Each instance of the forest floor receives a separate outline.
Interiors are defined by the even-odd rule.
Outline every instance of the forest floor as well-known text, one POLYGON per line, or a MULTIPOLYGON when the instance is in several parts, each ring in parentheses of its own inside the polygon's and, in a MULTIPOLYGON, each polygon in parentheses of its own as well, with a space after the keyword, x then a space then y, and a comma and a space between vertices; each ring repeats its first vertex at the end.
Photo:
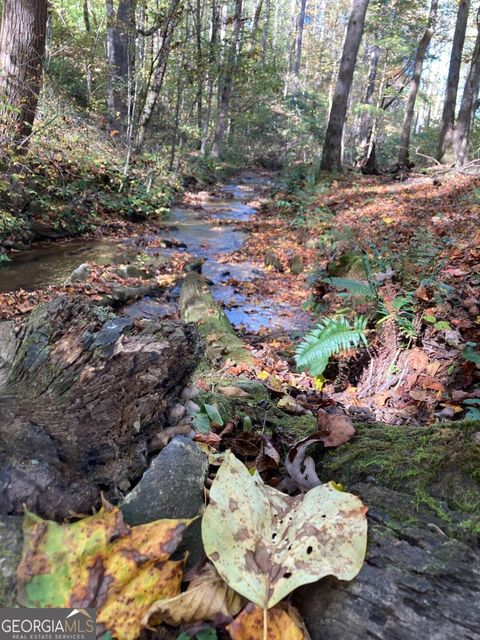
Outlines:
MULTIPOLYGON (((264 185, 247 204, 258 212, 251 216, 216 217, 215 227, 247 234, 245 242, 218 253, 215 263, 226 266, 222 305, 236 320, 236 328, 253 354, 253 365, 227 363, 225 373, 264 379, 270 386, 289 389, 293 395, 309 394, 320 406, 335 402, 385 422, 429 422, 436 419, 475 417, 480 399, 477 345, 480 341, 480 223, 480 179, 452 174, 437 178, 414 174, 403 182, 387 177, 366 177, 351 173, 294 189, 277 187, 272 195, 264 185), (296 371, 293 358, 296 341, 316 319, 341 312, 351 318, 361 314, 369 320, 369 347, 334 358, 321 380, 296 371), (357 295, 353 281, 371 285, 374 296, 357 295), (247 262, 251 276, 244 278, 228 271, 247 262), (266 321, 255 322, 260 308, 266 321)), ((157 296, 172 290, 199 255, 175 242, 175 227, 171 239, 159 237, 156 245, 168 249, 168 258, 155 261, 145 258, 126 272, 114 265, 91 263, 82 281, 55 284, 30 291, 24 289, 0 294, 0 318, 10 318, 30 312, 38 303, 62 294, 82 293, 97 301, 123 288, 119 301, 137 291, 157 296)), ((210 222, 217 212, 207 205, 212 198, 232 198, 219 187, 213 190, 186 194, 180 207, 195 210, 199 218, 210 222)), ((98 227, 97 235, 141 238, 159 232, 158 224, 129 222, 98 227)), ((176 305, 168 303, 163 313, 178 318, 176 305)), ((199 252, 209 245, 199 244, 199 252)))

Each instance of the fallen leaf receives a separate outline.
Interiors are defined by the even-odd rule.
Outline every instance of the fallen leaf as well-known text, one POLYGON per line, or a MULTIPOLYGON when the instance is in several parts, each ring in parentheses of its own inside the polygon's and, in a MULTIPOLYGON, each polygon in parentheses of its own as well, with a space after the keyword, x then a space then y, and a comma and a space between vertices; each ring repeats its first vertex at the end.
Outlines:
POLYGON ((307 640, 309 637, 304 625, 299 616, 291 605, 278 605, 268 611, 266 621, 264 621, 264 610, 250 602, 244 609, 227 628, 232 640, 264 640, 265 636, 268 640, 307 640), (267 630, 267 635, 264 634, 264 622, 266 622, 267 630))
POLYGON ((321 439, 325 447, 337 447, 349 441, 355 434, 355 429, 351 419, 345 415, 333 415, 323 411, 319 411, 317 415, 317 422, 319 427, 327 432, 326 438, 321 439))
POLYGON ((295 399, 288 395, 285 395, 278 401, 277 406, 284 411, 291 414, 296 415, 300 415, 305 413, 305 407, 296 401, 295 399))
POLYGON ((217 387, 217 392, 227 397, 236 398, 249 398, 252 396, 240 387, 232 386, 227 386, 223 387, 217 387))
POLYGON ((251 475, 249 470, 228 450, 210 490, 210 503, 206 508, 202 522, 202 536, 206 553, 223 579, 236 591, 262 608, 271 608, 299 586, 318 580, 327 575, 333 575, 343 580, 350 580, 358 573, 363 563, 366 549, 367 531, 366 508, 357 496, 337 491, 329 484, 316 487, 305 494, 292 497, 264 484, 258 472, 251 475))
POLYGON ((152 604, 143 619, 144 626, 157 626, 163 622, 174 626, 212 620, 218 615, 227 616, 235 616, 245 604, 242 597, 234 591, 226 584, 212 565, 207 564, 200 573, 193 578, 186 591, 172 598, 160 600, 152 604))
POLYGON ((215 447, 218 447, 222 440, 221 436, 213 432, 206 433, 208 434, 198 433, 194 435, 194 441, 208 444, 215 447))
POLYGON ((423 371, 428 367, 429 361, 428 357, 426 353, 420 349, 416 348, 417 349, 412 349, 408 355, 408 362, 410 366, 414 369, 419 372, 423 371))
POLYGON ((161 520, 131 528, 125 526, 120 509, 108 506, 103 508, 96 514, 73 523, 63 524, 45 520, 29 512, 25 514, 23 530, 24 534, 23 555, 17 571, 18 600, 24 607, 98 607, 97 622, 119 640, 135 640, 141 632, 143 616, 154 601, 179 594, 184 562, 169 561, 169 556, 175 551, 190 520, 161 520))

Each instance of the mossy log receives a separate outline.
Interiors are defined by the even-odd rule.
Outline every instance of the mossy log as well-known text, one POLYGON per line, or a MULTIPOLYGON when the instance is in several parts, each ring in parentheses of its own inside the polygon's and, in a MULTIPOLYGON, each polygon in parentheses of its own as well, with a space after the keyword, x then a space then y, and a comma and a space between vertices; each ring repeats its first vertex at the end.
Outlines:
POLYGON ((410 640, 414 638, 479 640, 480 636, 480 554, 478 546, 480 531, 480 423, 470 422, 413 428, 384 425, 357 425, 357 434, 352 441, 336 450, 321 455, 316 469, 323 480, 334 479, 344 484, 348 490, 360 495, 369 508, 369 540, 366 561, 358 577, 351 582, 343 582, 330 578, 302 588, 295 595, 296 602, 305 618, 312 640, 356 640, 360 638, 376 638, 382 640, 410 640))
POLYGON ((21 513, 23 503, 42 516, 59 519, 74 513, 86 513, 99 503, 100 490, 113 499, 140 477, 147 465, 148 440, 166 421, 166 414, 201 358, 201 341, 194 326, 172 321, 136 321, 127 317, 120 317, 81 298, 61 297, 37 308, 17 331, 14 350, 8 349, 10 364, 4 362, 3 373, 4 381, 0 389, 0 514, 21 513))
POLYGON ((205 357, 211 364, 229 360, 236 362, 250 362, 252 358, 241 339, 236 335, 232 326, 224 312, 214 300, 211 294, 209 286, 204 277, 194 271, 187 274, 183 283, 180 298, 181 317, 186 322, 195 323, 201 336, 205 339, 206 345, 205 357))

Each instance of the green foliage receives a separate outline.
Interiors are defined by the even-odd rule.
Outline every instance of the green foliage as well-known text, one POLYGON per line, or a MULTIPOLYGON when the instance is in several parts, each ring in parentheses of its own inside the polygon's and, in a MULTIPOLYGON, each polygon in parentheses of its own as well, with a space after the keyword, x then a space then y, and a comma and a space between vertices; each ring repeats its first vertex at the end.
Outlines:
POLYGON ((402 296, 396 296, 388 305, 383 301, 379 301, 378 311, 380 316, 379 324, 383 323, 391 319, 393 319, 404 337, 408 339, 416 338, 418 333, 414 323, 416 312, 415 302, 413 294, 409 293, 402 296))
POLYGON ((329 277, 322 280, 324 282, 339 290, 346 290, 349 294, 357 296, 363 296, 374 300, 377 296, 377 292, 374 286, 369 282, 347 278, 335 277, 329 277))
POLYGON ((351 325, 345 316, 330 318, 325 318, 312 330, 307 334, 297 348, 295 355, 297 367, 301 370, 306 370, 313 376, 321 375, 327 366, 329 359, 333 355, 367 343, 366 333, 367 319, 362 316, 356 316, 351 325))

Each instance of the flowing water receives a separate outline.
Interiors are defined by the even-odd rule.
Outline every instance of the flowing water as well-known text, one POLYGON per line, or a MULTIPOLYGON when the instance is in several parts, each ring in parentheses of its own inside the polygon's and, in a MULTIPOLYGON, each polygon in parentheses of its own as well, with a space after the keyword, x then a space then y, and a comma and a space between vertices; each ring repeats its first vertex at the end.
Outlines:
MULTIPOLYGON (((168 256, 174 251, 183 250, 194 256, 205 259, 201 272, 213 283, 211 295, 224 306, 227 315, 234 326, 242 326, 251 331, 257 331, 260 327, 295 329, 288 307, 267 299, 252 305, 229 281, 243 282, 264 276, 263 271, 247 261, 240 264, 226 264, 216 261, 223 255, 241 249, 247 237, 245 232, 235 229, 228 221, 236 222, 251 219, 258 212, 247 203, 258 197, 259 192, 270 185, 266 178, 253 174, 244 174, 238 179, 223 186, 218 197, 212 195, 201 207, 183 208, 177 207, 172 209, 167 220, 160 225, 158 234, 115 241, 108 240, 74 241, 63 244, 56 243, 39 248, 33 248, 13 254, 12 261, 0 267, 0 292, 16 291, 20 289, 31 290, 62 284, 80 263, 90 262, 102 265, 131 263, 141 253, 153 256, 168 256), (158 240, 175 243, 175 247, 165 248, 158 240)), ((171 312, 173 304, 147 298, 130 305, 126 312, 133 317, 160 317, 171 312)))

